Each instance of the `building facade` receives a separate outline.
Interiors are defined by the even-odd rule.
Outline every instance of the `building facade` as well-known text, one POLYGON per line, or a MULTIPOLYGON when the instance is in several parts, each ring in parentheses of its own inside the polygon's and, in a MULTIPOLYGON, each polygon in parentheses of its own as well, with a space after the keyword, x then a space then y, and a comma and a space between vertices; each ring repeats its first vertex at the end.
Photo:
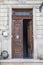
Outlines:
MULTIPOLYGON (((42 3, 43 3, 43 0, 2 0, 0 1, 0 54, 1 54, 1 51, 6 50, 8 51, 9 54, 9 58, 8 59, 12 59, 12 15, 13 13, 12 13, 12 7, 13 9, 16 10, 16 9, 20 10, 21 9, 20 13, 22 13, 20 15, 24 13, 22 10, 29 10, 29 9, 32 9, 32 22, 34 23, 32 25, 33 26, 33 31, 32 31, 33 32, 32 38, 33 38, 33 58, 32 59, 38 59, 38 57, 40 57, 43 58, 43 5, 40 13, 40 9, 39 9, 42 3), (22 11, 22 12, 21 11, 22 11)), ((19 36, 16 37, 19 38, 19 36)), ((17 16, 18 14, 16 14, 17 16)), ((24 14, 26 16, 26 14, 24 14)), ((25 13, 26 13, 26 12, 25 13)), ((27 15, 28 15, 28 14, 27 15)))

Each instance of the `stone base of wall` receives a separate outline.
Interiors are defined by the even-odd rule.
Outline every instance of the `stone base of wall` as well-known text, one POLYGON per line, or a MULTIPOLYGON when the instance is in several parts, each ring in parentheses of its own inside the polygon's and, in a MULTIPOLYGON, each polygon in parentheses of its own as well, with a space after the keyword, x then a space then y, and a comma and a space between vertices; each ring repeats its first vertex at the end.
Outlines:
POLYGON ((15 63, 17 62, 11 63, 12 62, 8 63, 7 62, 5 63, 0 63, 0 65, 43 65, 43 63, 39 63, 41 62, 37 63, 31 62, 32 63, 28 62, 30 63, 20 62, 15 63))

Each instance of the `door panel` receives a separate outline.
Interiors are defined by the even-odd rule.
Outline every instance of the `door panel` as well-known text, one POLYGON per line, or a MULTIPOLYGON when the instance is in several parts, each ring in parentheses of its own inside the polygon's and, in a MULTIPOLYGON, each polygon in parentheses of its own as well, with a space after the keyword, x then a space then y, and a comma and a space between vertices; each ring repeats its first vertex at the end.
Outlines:
POLYGON ((23 39, 22 34, 22 20, 13 20, 12 27, 13 27, 12 32, 13 30, 12 35, 13 35, 12 44, 12 55, 13 53, 12 57, 15 58, 22 58, 23 56, 23 42, 22 37, 23 39))
MULTIPOLYGON (((27 40, 29 40, 26 42, 27 41, 23 42, 23 32, 25 32, 25 31, 23 31, 23 21, 21 20, 20 19, 18 20, 17 18, 16 20, 12 20, 12 35, 14 36, 12 37, 12 56, 13 58, 23 58, 24 57, 25 59, 24 54, 26 54, 27 52, 25 50, 26 50, 27 47, 28 47, 27 51, 28 51, 28 54, 27 54, 28 55, 27 58, 32 58, 32 53, 33 53, 33 39, 32 39, 33 38, 32 35, 33 33, 32 33, 32 20, 29 20, 29 22, 25 20, 29 24, 26 24, 27 25, 27 36, 28 37, 27 40), (27 44, 28 41, 28 46, 26 47, 26 45, 25 48, 23 48, 24 46, 23 45, 25 44, 25 45, 27 44), (26 43, 26 44, 25 43, 26 43), (24 50, 24 51, 23 50, 24 50), (25 52, 24 52, 25 51, 25 52)), ((26 27, 25 27, 26 28, 26 27)), ((24 38, 25 38, 25 37, 24 38)))
POLYGON ((32 30, 32 21, 31 19, 28 23, 28 30, 27 28, 28 32, 28 55, 31 59, 32 58, 33 46, 33 40, 32 33, 33 35, 32 30))

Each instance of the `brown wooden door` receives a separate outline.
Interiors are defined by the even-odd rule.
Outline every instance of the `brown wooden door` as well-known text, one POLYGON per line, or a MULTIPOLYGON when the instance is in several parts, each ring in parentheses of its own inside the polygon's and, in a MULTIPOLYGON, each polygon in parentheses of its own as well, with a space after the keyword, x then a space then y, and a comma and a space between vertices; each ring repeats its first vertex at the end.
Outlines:
MULTIPOLYGON (((32 34, 33 36, 32 29, 32 20, 29 20, 27 21, 25 19, 24 23, 26 21, 27 23, 26 25, 28 26, 25 27, 24 28, 28 27, 27 28, 27 39, 28 41, 26 42, 25 40, 23 43, 24 38, 23 40, 23 33, 24 31, 25 32, 24 35, 26 32, 24 30, 23 32, 23 21, 24 20, 20 19, 18 20, 17 18, 16 20, 12 20, 12 37, 13 35, 12 40, 12 57, 15 58, 25 58, 25 57, 27 58, 32 58, 33 50, 33 39, 32 34), (26 55, 25 54, 27 53, 26 50, 27 52, 28 50, 28 56, 26 57, 26 55), (27 42, 29 42, 28 43, 27 50, 26 49, 27 42), (25 48, 22 47, 26 46, 25 47, 25 48), (24 50, 24 51, 23 52, 23 50, 24 50)), ((25 39, 26 41, 26 36, 24 37, 25 39)))
POLYGON ((32 24, 32 20, 29 20, 27 28, 28 34, 28 55, 31 59, 32 58, 33 50, 33 29, 31 28, 33 28, 32 24))
MULTIPOLYGON (((14 13, 12 14, 12 58, 32 58, 32 54, 33 54, 33 37, 32 36, 33 36, 33 33, 32 32, 33 32, 33 28, 32 27, 33 24, 32 24, 32 15, 30 14, 29 16, 28 15, 25 16, 24 14, 20 15, 19 14, 17 15, 17 14, 15 14, 15 11, 16 11, 16 13, 17 13, 17 10, 15 10, 13 9, 13 11, 14 13), (26 23, 26 27, 25 26, 23 22, 25 22, 26 23), (26 33, 25 31, 27 31, 26 33), (25 29, 25 28, 27 28, 25 29), (26 29, 28 29, 26 30, 26 29), (24 26, 23 25, 24 25, 24 26), (23 28, 24 27, 24 28, 23 28), (24 30, 23 29, 24 29, 24 30), (25 30, 25 31, 24 30, 25 30), (25 35, 26 34, 26 35, 25 35), (27 38, 26 37, 27 37, 27 38), (25 41, 26 40, 26 41, 25 41)), ((20 11, 18 10, 18 12, 21 12, 22 11, 22 12, 26 12, 27 11, 27 12, 30 11, 31 11, 26 9, 26 10, 20 10, 20 11)), ((31 10, 32 11, 32 10, 31 10)))
POLYGON ((15 19, 17 20, 13 20, 12 23, 12 36, 13 34, 12 41, 12 57, 15 58, 22 58, 23 56, 23 42, 22 38, 23 40, 22 29, 22 20, 21 20, 15 19))

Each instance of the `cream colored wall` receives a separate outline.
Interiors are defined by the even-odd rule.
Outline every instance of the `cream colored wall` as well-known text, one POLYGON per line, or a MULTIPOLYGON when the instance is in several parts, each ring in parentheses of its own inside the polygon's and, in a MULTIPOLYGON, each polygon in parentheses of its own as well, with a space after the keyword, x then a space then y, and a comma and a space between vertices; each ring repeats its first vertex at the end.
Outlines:
POLYGON ((6 2, 0 4, 0 52, 3 50, 7 50, 9 53, 9 58, 13 57, 10 55, 12 54, 11 47, 11 39, 12 37, 11 32, 11 28, 12 18, 11 20, 12 16, 11 18, 12 12, 12 8, 33 8, 33 42, 34 46, 32 47, 34 47, 33 56, 36 60, 38 54, 39 57, 41 55, 43 58, 43 8, 40 14, 39 9, 39 7, 43 0, 39 1, 29 1, 27 0, 27 3, 25 0, 25 3, 20 1, 20 0, 18 1, 20 2, 14 1, 15 2, 8 1, 10 2, 6 1, 8 2, 4 1, 6 2), (3 37, 2 32, 5 31, 9 33, 8 37, 7 38, 3 37), (39 52, 39 50, 40 50, 40 51, 39 52))
POLYGON ((36 24, 36 29, 35 27, 36 31, 35 34, 36 34, 35 38, 36 37, 37 44, 37 48, 38 56, 42 56, 43 59, 43 7, 41 13, 39 12, 39 8, 36 7, 35 12, 37 13, 35 15, 36 19, 35 17, 36 21, 35 19, 36 23, 35 26, 36 24))
MULTIPOLYGON (((8 50, 9 53, 11 48, 9 47, 11 47, 10 43, 11 45, 10 40, 10 36, 11 38, 10 32, 9 25, 10 27, 9 23, 10 25, 9 18, 9 7, 6 5, 2 5, 4 4, 0 5, 0 52, 4 50, 8 50), (8 32, 8 37, 4 37, 2 34, 3 31, 8 32)), ((11 53, 8 54, 12 55, 11 54, 11 53)))

